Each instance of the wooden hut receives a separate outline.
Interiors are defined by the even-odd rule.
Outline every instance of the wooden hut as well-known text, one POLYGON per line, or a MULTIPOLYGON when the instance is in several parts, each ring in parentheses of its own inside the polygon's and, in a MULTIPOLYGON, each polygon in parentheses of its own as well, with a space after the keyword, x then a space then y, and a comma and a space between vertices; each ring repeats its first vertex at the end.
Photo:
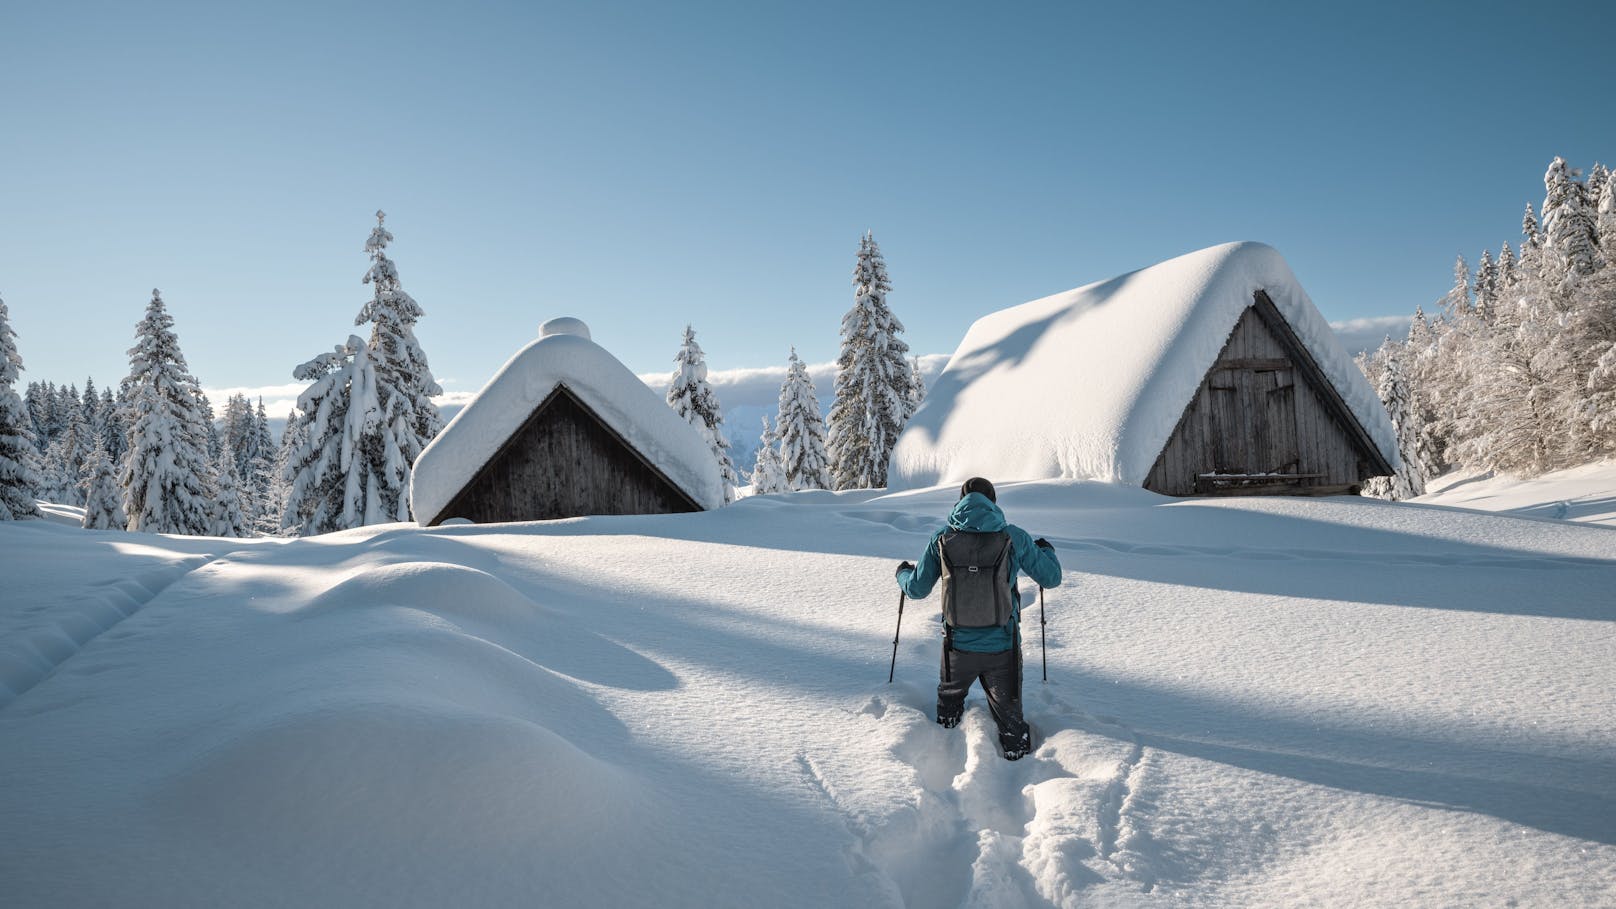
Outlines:
POLYGON ((894 488, 916 488, 983 475, 998 482, 1022 479, 1075 478, 1118 482, 1176 496, 1240 494, 1354 494, 1368 477, 1390 474, 1399 464, 1394 430, 1377 397, 1275 249, 1256 243, 1233 243, 1192 253, 1142 270, 991 314, 974 323, 895 448, 889 474, 894 488))
POLYGON ((454 518, 479 523, 552 519, 589 515, 660 514, 704 510, 722 505, 723 493, 717 465, 704 438, 624 365, 592 341, 587 327, 575 318, 547 321, 539 338, 517 353, 419 456, 412 480, 412 507, 418 522, 431 526, 454 518))

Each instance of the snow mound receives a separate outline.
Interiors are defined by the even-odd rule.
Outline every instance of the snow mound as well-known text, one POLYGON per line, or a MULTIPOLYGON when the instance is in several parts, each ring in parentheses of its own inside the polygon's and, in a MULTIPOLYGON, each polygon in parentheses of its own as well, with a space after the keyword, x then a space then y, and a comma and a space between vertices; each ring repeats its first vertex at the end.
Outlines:
POLYGON ((411 487, 412 512, 423 523, 439 515, 558 386, 565 386, 659 471, 704 509, 719 508, 725 501, 719 470, 706 441, 620 361, 591 340, 587 325, 572 317, 546 321, 542 336, 515 354, 473 399, 422 452, 415 464, 411 487))
POLYGON ((526 619, 543 613, 543 608, 504 581, 476 568, 441 562, 405 562, 366 569, 340 582, 315 598, 301 612, 315 612, 328 609, 362 608, 386 605, 418 609, 439 615, 494 620, 526 619))
POLYGON ((1376 395, 1276 249, 1257 242, 1237 242, 1204 249, 1144 269, 993 313, 974 322, 896 445, 889 470, 889 488, 906 489, 958 482, 978 474, 999 481, 1071 477, 1140 486, 1257 289, 1265 291, 1391 465, 1398 463, 1395 432, 1376 395))

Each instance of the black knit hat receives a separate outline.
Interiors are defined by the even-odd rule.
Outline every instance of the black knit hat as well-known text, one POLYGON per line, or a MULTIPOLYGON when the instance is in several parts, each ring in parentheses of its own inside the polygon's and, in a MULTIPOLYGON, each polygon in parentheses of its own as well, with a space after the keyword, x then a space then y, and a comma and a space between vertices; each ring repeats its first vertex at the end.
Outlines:
POLYGON ((961 499, 970 493, 975 492, 985 496, 989 501, 996 502, 996 492, 991 482, 981 477, 973 477, 965 482, 961 488, 960 495, 961 499))

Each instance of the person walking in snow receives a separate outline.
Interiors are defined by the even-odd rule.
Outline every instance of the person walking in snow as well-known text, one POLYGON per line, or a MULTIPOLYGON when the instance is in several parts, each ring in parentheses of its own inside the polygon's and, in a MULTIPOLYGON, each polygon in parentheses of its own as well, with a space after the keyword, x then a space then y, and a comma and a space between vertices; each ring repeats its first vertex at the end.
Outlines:
POLYGON ((946 729, 959 725, 966 696, 973 683, 980 681, 998 730, 1005 759, 1018 760, 1031 750, 1030 731, 1023 717, 1021 693, 1022 672, 1019 627, 1020 594, 1015 581, 1022 570, 1044 589, 1059 586, 1062 568, 1046 539, 1033 540, 1027 532, 1007 522, 996 502, 996 492, 990 481, 977 477, 966 481, 944 527, 933 535, 917 566, 905 560, 896 570, 897 583, 909 598, 924 599, 940 579, 943 585, 944 640, 936 719, 946 729))

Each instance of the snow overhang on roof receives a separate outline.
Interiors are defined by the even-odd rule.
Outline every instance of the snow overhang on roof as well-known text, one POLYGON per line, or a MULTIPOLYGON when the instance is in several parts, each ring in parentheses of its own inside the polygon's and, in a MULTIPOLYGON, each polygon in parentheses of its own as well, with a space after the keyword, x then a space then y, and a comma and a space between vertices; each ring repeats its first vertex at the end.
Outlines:
POLYGON ((1276 249, 1260 243, 1241 241, 1201 250, 1134 272, 990 314, 973 324, 894 448, 888 482, 894 490, 955 483, 979 474, 998 481, 1078 477, 1141 486, 1244 310, 1253 305, 1256 292, 1263 289, 1389 464, 1399 465, 1394 429, 1378 398, 1276 249))
POLYGON ((545 322, 540 337, 515 354, 421 453, 414 467, 411 489, 412 511, 419 522, 441 517, 442 513, 559 384, 563 385, 655 468, 703 509, 721 508, 724 500, 718 465, 705 439, 620 361, 591 340, 587 325, 571 317, 545 322))

